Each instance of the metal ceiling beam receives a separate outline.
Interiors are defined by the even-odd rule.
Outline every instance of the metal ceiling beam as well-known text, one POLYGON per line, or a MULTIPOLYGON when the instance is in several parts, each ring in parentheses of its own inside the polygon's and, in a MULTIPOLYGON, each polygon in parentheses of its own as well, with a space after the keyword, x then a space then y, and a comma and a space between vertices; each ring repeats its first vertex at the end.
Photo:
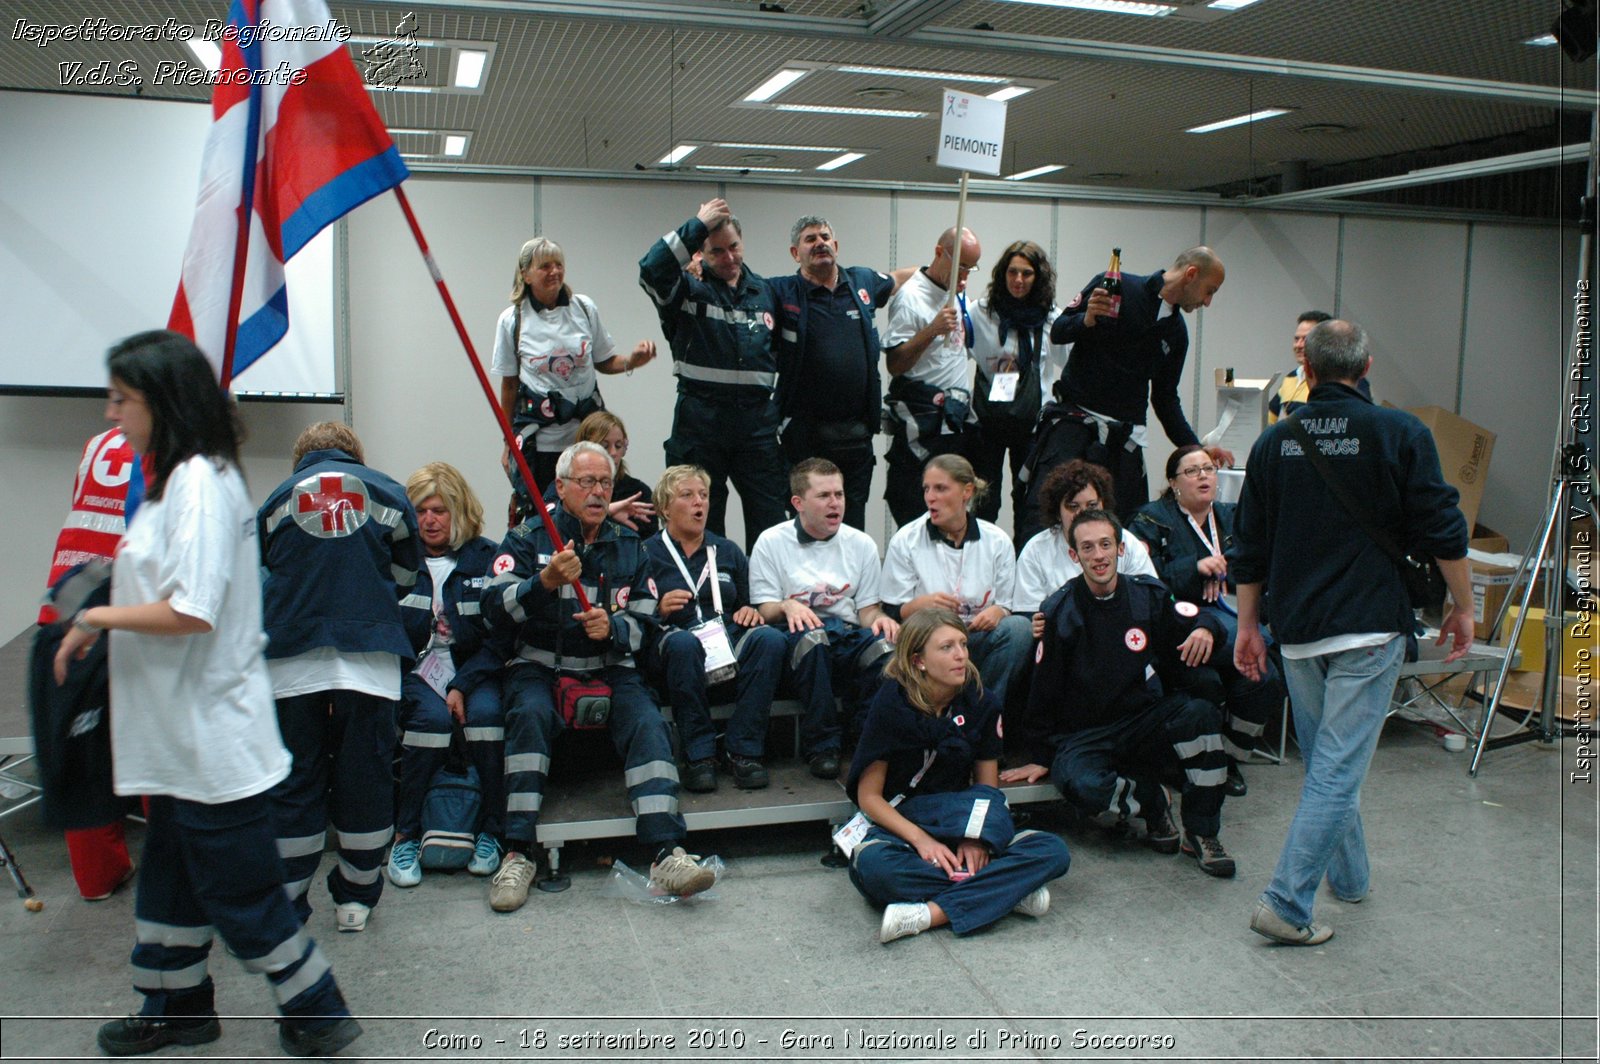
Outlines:
MULTIPOLYGON (((1000 52, 1096 61, 1191 67, 1254 76, 1320 80, 1394 91, 1412 91, 1572 110, 1593 110, 1600 106, 1600 93, 1548 86, 1285 59, 1066 38, 973 31, 967 27, 925 26, 893 39, 897 42, 965 51, 1000 52)), ((757 11, 747 4, 720 3, 709 0, 670 2, 639 0, 418 0, 412 6, 467 11, 488 11, 557 19, 665 26, 716 32, 753 32, 861 43, 885 41, 862 19, 820 18, 773 11, 757 11)), ((886 13, 886 18, 901 10, 941 5, 942 0, 904 0, 886 13)))
POLYGON ((961 4, 965 0, 899 0, 889 3, 883 11, 868 16, 868 30, 873 36, 892 37, 903 37, 923 27, 961 4))
POLYGON ((1275 206, 1378 192, 1402 188, 1585 161, 1589 150, 1588 144, 1572 144, 1493 158, 1413 170, 1402 175, 1271 195, 1250 200, 1252 206, 1275 206))

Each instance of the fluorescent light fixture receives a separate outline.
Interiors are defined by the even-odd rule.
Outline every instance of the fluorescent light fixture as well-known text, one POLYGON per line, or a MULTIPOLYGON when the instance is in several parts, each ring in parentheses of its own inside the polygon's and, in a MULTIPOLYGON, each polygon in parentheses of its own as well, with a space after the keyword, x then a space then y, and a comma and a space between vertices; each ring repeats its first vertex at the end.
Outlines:
POLYGON ((817 171, 832 171, 843 167, 864 157, 866 153, 858 152, 847 152, 816 167, 817 171))
POLYGON ((459 134, 446 134, 444 138, 444 144, 443 155, 455 157, 465 156, 467 144, 467 136, 459 134))
POLYGON ((1103 12, 1152 17, 1163 17, 1170 14, 1176 9, 1174 5, 1156 3, 1136 2, 1136 0, 1009 0, 1009 2, 1078 9, 1103 12))
POLYGON ((1213 9, 1225 11, 1235 11, 1252 5, 1258 0, 1212 0, 1207 6, 1213 9))
POLYGON ((842 147, 803 145, 759 143, 733 142, 714 142, 713 146, 721 148, 733 149, 767 151, 785 151, 835 153, 843 151, 842 147))
POLYGON ((842 73, 966 82, 984 84, 1005 84, 1011 78, 997 75, 987 75, 884 66, 841 64, 832 68, 842 73))
POLYGON ((987 95, 987 99, 1000 102, 1005 102, 1022 96, 1034 91, 1031 86, 1009 85, 987 95))
POLYGON ((193 54, 198 62, 206 69, 214 72, 220 70, 221 62, 221 51, 219 45, 213 41, 195 35, 184 42, 193 54))
POLYGON ((813 104, 768 104, 769 108, 780 111, 791 112, 897 118, 927 118, 930 112, 879 108, 870 108, 813 104))
POLYGON ((1282 108, 1266 108, 1254 112, 1187 129, 1186 132, 1198 134, 1208 133, 1235 126, 1263 120, 1289 113, 1290 109, 1282 108))
POLYGON ((698 149, 699 145, 687 144, 681 144, 657 161, 657 165, 673 165, 678 163, 698 149))
POLYGON ((811 72, 809 69, 783 68, 766 80, 743 98, 745 102, 767 102, 785 89, 811 72))
POLYGON ((743 173, 800 173, 800 168, 794 167, 727 165, 698 164, 693 168, 700 171, 709 171, 743 173))
POLYGON ((455 54, 456 67, 453 79, 453 86, 460 88, 481 88, 483 74, 488 57, 487 51, 472 49, 460 49, 455 54))
POLYGON ((1065 164, 1048 164, 1007 176, 1003 180, 1012 181, 1022 181, 1058 171, 1065 168, 1065 164))
POLYGON ((1540 35, 1528 38, 1523 43, 1530 46, 1538 46, 1540 47, 1553 46, 1559 43, 1553 32, 1540 35))

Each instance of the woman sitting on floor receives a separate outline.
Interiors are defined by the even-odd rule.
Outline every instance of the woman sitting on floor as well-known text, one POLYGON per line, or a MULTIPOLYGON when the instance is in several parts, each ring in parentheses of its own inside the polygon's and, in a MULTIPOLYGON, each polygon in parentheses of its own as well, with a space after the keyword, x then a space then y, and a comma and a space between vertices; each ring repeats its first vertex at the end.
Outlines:
POLYGON ((967 655, 967 629, 953 611, 934 607, 919 611, 902 626, 893 659, 884 671, 887 679, 869 709, 846 785, 850 796, 873 825, 852 849, 851 880, 869 901, 885 908, 878 938, 884 943, 949 923, 957 935, 984 928, 1013 910, 1037 918, 1049 908, 1048 882, 1065 874, 1070 860, 1066 845, 1056 836, 1035 830, 1014 831, 1004 795, 999 791, 1000 705, 984 688, 967 655))

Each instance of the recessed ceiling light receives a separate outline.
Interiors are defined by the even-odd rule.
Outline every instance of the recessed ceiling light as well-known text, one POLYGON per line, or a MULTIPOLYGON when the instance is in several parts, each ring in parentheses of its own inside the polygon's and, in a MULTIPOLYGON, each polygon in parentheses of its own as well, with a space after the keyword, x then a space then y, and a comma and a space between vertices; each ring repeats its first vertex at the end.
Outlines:
POLYGON ((1152 17, 1162 17, 1170 14, 1177 9, 1174 5, 1156 3, 1136 2, 1134 0, 1008 0, 1008 2, 1030 4, 1152 17))
POLYGON ((854 91, 853 95, 860 99, 883 100, 904 98, 907 94, 905 90, 893 87, 883 86, 861 88, 854 91))
POLYGON ((985 84, 1006 84, 1011 78, 997 75, 987 75, 897 67, 858 65, 850 64, 836 66, 832 68, 843 73, 927 79, 985 84))
POLYGON ((743 98, 747 102, 764 102, 770 100, 782 91, 811 72, 809 69, 783 68, 767 79, 743 98))
POLYGON ((763 165, 777 162, 778 155, 766 152, 747 152, 739 157, 741 163, 752 165, 763 165))
POLYGON ((699 145, 687 144, 680 144, 666 155, 659 159, 657 165, 673 165, 678 163, 698 149, 699 145))
POLYGON ((798 173, 800 168, 790 167, 697 164, 694 168, 699 171, 750 173, 798 173))
POLYGON ((452 84, 459 88, 481 88, 484 71, 488 58, 487 51, 472 49, 461 49, 456 51, 454 59, 455 69, 452 84))
POLYGON ((812 104, 770 104, 769 107, 774 110, 789 112, 830 114, 875 117, 919 119, 928 117, 930 112, 881 108, 873 108, 812 104))
POLYGON ((1351 131, 1351 126, 1335 123, 1310 123, 1298 127, 1296 131, 1301 134, 1318 135, 1340 135, 1351 131))
POLYGON ((1065 169, 1066 164, 1048 164, 1007 176, 1003 180, 1012 181, 1022 181, 1065 169))
POLYGON ((1001 102, 1005 102, 1027 94, 1033 91, 1032 86, 1009 85, 985 96, 987 99, 1001 102))
POLYGON ((457 134, 447 134, 444 138, 444 145, 443 154, 452 157, 460 157, 465 155, 468 139, 465 135, 457 134))
POLYGON ((205 69, 214 72, 220 70, 221 62, 221 49, 214 41, 196 35, 184 41, 186 45, 205 69))
POLYGON ((1522 42, 1526 45, 1544 47, 1557 45, 1559 42, 1553 33, 1547 33, 1529 38, 1522 42))
POLYGON ((1258 0, 1213 0, 1207 6, 1213 9, 1225 11, 1235 11, 1252 5, 1258 0))
POLYGON ((789 151, 831 153, 843 152, 843 147, 741 142, 714 142, 713 146, 722 148, 767 151, 789 151))
POLYGON ((1291 109, 1281 108, 1266 108, 1249 113, 1190 128, 1186 132, 1197 134, 1209 133, 1231 127, 1259 121, 1289 113, 1291 109))
POLYGON ((865 153, 857 152, 847 152, 816 167, 820 171, 832 171, 847 165, 864 157, 865 153))

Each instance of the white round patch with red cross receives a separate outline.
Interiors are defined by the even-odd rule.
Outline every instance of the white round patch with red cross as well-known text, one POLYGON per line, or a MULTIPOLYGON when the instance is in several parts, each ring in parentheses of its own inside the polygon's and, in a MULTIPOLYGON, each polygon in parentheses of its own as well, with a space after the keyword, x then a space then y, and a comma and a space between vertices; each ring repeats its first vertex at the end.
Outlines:
POLYGON ((369 518, 369 499, 366 485, 359 477, 347 474, 327 473, 309 476, 294 486, 291 512, 293 519, 302 530, 318 538, 333 539, 352 535, 364 526, 369 518))
POLYGON ((1199 611, 1197 606, 1192 603, 1180 600, 1175 602, 1175 610, 1181 616, 1188 618, 1193 618, 1197 616, 1199 611))
POLYGON ((660 597, 656 583, 653 578, 647 578, 647 588, 652 598, 660 599, 660 597))
POLYGON ((1041 663, 1044 653, 1044 645, 1042 640, 1036 645, 1035 658, 1036 664, 1041 663))
POLYGON ((1142 629, 1135 627, 1129 629, 1125 634, 1124 641, 1129 650, 1137 653, 1143 650, 1148 644, 1148 637, 1142 629))
POLYGON ((617 590, 614 597, 615 601, 615 609, 621 610, 625 608, 630 597, 631 589, 626 586, 617 590))
POLYGON ((497 576, 513 569, 515 564, 514 558, 509 554, 501 554, 493 561, 492 570, 497 576))
POLYGON ((762 322, 769 331, 774 327, 774 320, 772 314, 769 312, 762 312, 762 322))
POLYGON ((872 301, 869 292, 864 288, 860 288, 857 293, 859 298, 864 305, 870 305, 872 301))

